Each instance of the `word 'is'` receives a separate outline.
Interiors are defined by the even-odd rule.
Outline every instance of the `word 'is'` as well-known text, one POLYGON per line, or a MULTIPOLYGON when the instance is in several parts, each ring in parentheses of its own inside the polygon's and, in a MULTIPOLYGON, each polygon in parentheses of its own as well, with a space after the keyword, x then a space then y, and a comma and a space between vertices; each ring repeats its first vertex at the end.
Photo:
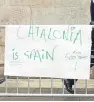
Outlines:
MULTIPOLYGON (((31 51, 27 50, 29 51, 24 51, 23 55, 25 59, 30 60, 30 59, 35 60, 39 60, 41 62, 44 60, 49 60, 53 61, 55 56, 55 49, 59 46, 55 46, 52 50, 53 51, 48 51, 43 49, 41 50, 32 49, 31 51)), ((19 52, 18 52, 14 49, 12 49, 12 56, 13 60, 18 60, 20 56, 19 52)))

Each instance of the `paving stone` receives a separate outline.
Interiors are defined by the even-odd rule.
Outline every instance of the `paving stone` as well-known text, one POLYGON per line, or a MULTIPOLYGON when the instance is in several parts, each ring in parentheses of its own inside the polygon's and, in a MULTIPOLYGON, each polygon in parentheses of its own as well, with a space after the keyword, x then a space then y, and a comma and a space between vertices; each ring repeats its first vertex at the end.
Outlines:
MULTIPOLYGON (((11 100, 15 101, 16 99, 16 101, 19 100, 26 100, 31 101, 31 100, 35 101, 39 100, 40 101, 44 100, 44 101, 48 100, 61 101, 74 101, 83 100, 81 101, 88 100, 86 101, 91 100, 89 101, 93 100, 94 100, 94 98, 92 97, 83 97, 85 96, 81 97, 77 96, 78 97, 72 96, 74 97, 67 96, 63 97, 65 96, 32 96, 28 97, 30 96, 24 97, 20 97, 22 96, 18 97, 17 96, 15 97, 0 97, 0 100, 6 100, 10 101, 11 100)), ((40 94, 39 90, 41 89, 38 88, 36 89, 32 89, 32 93, 29 94, 40 94)), ((46 88, 45 90, 45 87, 42 91, 42 94, 48 94, 46 93, 51 94, 49 93, 50 91, 49 87, 48 89, 46 88)), ((8 89, 8 93, 6 94, 11 93, 15 93, 14 89, 15 90, 17 89, 12 88, 10 89, 8 89)), ((22 93, 25 94, 27 93, 28 94, 26 89, 24 88, 20 90, 23 90, 22 93)), ((0 92, 1 91, 0 93, 2 93, 6 92, 4 90, 4 88, 0 88, 0 92)), ((89 91, 90 91, 94 90, 94 89, 90 89, 89 91)), ((78 94, 83 94, 83 91, 80 93, 78 94)), ((18 95, 21 94, 19 91, 18 95)), ((77 89, 78 91, 81 89, 77 89)), ((58 89, 61 90, 63 89, 58 89)), ((69 93, 64 93, 67 94, 69 93)), ((91 94, 93 94, 92 92, 91 94)))
POLYGON ((94 101, 94 97, 82 97, 78 99, 80 100, 78 101, 94 101))
POLYGON ((3 97, 2 96, 1 101, 27 101, 29 97, 3 97))
POLYGON ((30 97, 29 96, 28 101, 54 101, 53 97, 45 96, 47 97, 40 96, 42 97, 36 97, 32 96, 34 97, 30 97))

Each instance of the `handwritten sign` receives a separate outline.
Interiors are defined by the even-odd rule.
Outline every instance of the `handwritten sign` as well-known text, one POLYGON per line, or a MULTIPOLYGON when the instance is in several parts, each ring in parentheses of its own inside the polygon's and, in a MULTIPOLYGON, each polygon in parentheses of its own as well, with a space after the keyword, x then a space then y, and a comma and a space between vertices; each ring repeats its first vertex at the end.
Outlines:
POLYGON ((6 31, 5 50, 5 70, 4 74, 10 76, 20 76, 39 77, 49 77, 60 78, 85 79, 89 79, 90 73, 90 64, 91 44, 91 26, 85 25, 8 25, 10 26, 6 26, 6 31))

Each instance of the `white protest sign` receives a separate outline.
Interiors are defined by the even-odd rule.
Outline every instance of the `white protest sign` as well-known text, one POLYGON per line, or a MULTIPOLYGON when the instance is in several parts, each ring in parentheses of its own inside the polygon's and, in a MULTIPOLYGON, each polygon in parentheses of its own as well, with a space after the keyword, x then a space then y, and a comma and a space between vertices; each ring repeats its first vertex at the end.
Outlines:
POLYGON ((6 31, 5 50, 5 70, 4 74, 10 76, 20 76, 39 77, 48 77, 58 78, 62 78, 85 79, 89 79, 90 73, 90 65, 91 45, 91 26, 85 25, 8 25, 10 26, 6 26, 6 31))

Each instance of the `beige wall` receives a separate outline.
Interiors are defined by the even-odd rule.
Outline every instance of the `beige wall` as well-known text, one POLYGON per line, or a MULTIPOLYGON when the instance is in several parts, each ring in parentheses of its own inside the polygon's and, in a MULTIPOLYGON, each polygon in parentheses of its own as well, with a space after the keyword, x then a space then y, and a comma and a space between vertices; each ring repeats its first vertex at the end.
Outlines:
POLYGON ((90 20, 90 0, 0 0, 0 24, 33 24, 31 23, 36 24, 89 24, 90 20))

